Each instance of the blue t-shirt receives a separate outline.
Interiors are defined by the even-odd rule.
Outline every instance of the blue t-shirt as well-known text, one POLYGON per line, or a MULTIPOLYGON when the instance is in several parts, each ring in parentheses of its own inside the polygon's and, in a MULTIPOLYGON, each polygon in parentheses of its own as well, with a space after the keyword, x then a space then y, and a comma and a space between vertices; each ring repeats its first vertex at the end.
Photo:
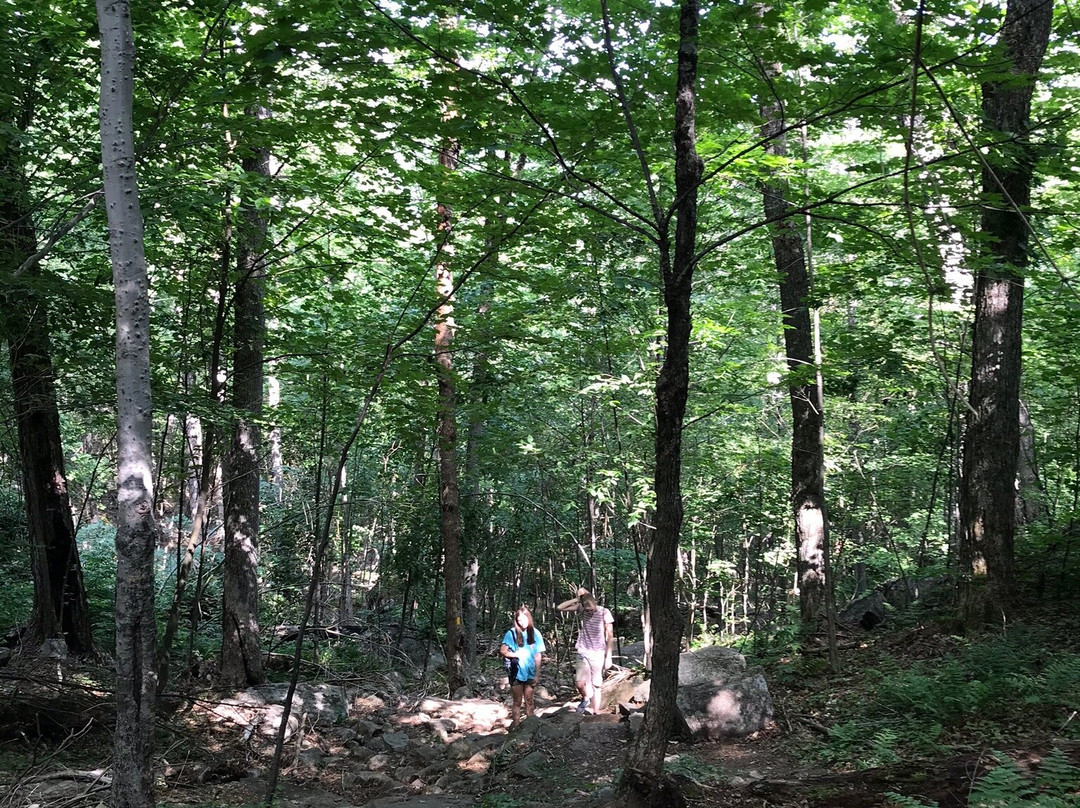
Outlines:
MULTIPOLYGON (((527 642, 528 636, 527 631, 521 632, 524 642, 520 647, 529 653, 523 654, 524 658, 519 658, 517 680, 525 682, 533 680, 537 672, 537 663, 541 654, 546 651, 543 639, 539 630, 534 628, 534 643, 530 644, 527 642)), ((512 628, 506 632, 502 642, 511 652, 519 650, 515 637, 515 632, 512 628)))

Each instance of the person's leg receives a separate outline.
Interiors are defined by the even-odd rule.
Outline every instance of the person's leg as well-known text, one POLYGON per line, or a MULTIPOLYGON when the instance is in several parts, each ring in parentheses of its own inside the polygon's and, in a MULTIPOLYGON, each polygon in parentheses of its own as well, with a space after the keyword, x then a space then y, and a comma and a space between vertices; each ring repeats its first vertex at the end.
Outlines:
POLYGON ((534 692, 534 687, 530 684, 527 683, 523 685, 523 698, 525 709, 525 713, 526 717, 534 715, 534 700, 533 696, 534 692))
POLYGON ((513 697, 511 730, 518 725, 520 718, 520 714, 523 697, 524 684, 516 680, 511 687, 513 697))
POLYGON ((579 656, 575 672, 575 683, 582 700, 579 706, 579 712, 583 710, 591 701, 592 694, 591 685, 592 678, 591 667, 585 656, 579 656))
POLYGON ((602 693, 603 675, 603 651, 601 654, 590 659, 591 667, 591 678, 590 685, 591 705, 593 714, 599 714, 601 711, 602 693))

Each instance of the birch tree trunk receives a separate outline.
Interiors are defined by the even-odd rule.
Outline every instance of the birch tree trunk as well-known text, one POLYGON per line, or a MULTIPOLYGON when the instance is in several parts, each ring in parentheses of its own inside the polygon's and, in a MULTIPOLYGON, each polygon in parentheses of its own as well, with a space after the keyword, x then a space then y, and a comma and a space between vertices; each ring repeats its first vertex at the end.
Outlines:
POLYGON ((1032 91, 1050 36, 1053 0, 1008 0, 1001 38, 1004 63, 998 72, 1011 72, 1010 80, 986 82, 982 87, 984 128, 996 138, 1010 138, 1003 149, 989 155, 982 174, 983 207, 980 227, 985 245, 975 280, 975 310, 969 407, 963 446, 963 471, 960 493, 961 529, 959 553, 961 581, 960 607, 965 625, 974 631, 986 623, 999 623, 1009 615, 1013 584, 1013 548, 1016 514, 1016 483, 1020 433, 1021 340, 1025 270, 1029 261, 1029 210, 1034 157, 1028 138, 1032 91))
POLYGON ((116 639, 116 721, 111 804, 117 808, 144 808, 153 805, 152 750, 156 687, 154 660, 154 569, 155 525, 153 519, 152 405, 150 379, 148 282, 144 250, 143 227, 135 169, 132 117, 134 50, 130 5, 126 0, 96 0, 102 52, 100 115, 104 188, 109 228, 109 245, 115 285, 118 479, 117 574, 115 597, 116 639))

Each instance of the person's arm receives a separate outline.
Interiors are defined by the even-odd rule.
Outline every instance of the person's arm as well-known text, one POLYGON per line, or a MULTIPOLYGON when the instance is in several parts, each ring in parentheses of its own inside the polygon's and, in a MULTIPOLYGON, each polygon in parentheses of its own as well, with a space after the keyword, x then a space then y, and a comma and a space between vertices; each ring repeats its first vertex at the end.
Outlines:
POLYGON ((547 650, 540 631, 536 631, 535 662, 535 672, 532 684, 536 686, 539 680, 543 656, 543 653, 547 650))
POLYGON ((508 658, 517 658, 517 652, 510 650, 507 644, 503 643, 500 647, 499 652, 501 657, 508 658))
POLYGON ((559 604, 556 609, 560 611, 575 611, 580 609, 580 597, 588 593, 589 591, 579 586, 576 596, 559 604))
POLYGON ((612 665, 612 658, 614 646, 614 635, 613 630, 614 618, 608 611, 605 615, 604 627, 606 644, 606 652, 604 664, 604 670, 609 669, 612 665))

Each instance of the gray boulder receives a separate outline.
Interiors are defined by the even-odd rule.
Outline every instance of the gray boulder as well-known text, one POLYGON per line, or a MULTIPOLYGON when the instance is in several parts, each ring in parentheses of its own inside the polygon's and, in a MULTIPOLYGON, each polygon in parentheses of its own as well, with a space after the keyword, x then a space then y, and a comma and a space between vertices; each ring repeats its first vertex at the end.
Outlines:
POLYGON ((773 722, 773 706, 767 684, 761 669, 748 669, 744 657, 733 649, 715 646, 680 654, 679 681, 676 702, 692 736, 701 739, 744 736, 763 729, 773 722))

